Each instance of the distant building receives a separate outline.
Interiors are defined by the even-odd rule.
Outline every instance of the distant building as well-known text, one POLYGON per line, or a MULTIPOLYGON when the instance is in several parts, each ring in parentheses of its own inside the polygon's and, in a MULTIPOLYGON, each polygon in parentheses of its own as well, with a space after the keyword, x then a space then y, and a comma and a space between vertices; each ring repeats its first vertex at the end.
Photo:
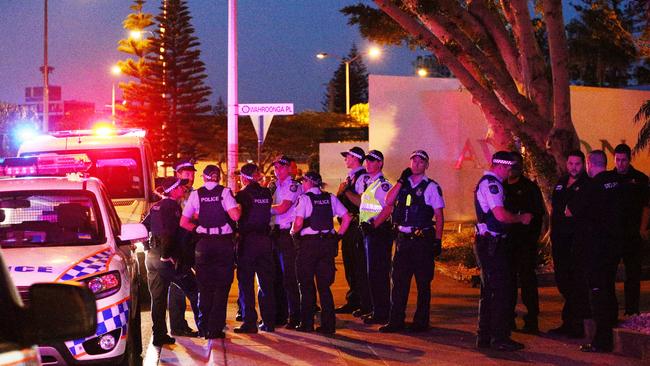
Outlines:
MULTIPOLYGON (((64 115, 64 107, 62 99, 61 86, 49 86, 49 104, 48 112, 49 130, 53 130, 62 119, 64 115)), ((43 120, 43 89, 42 85, 37 87, 25 87, 25 106, 33 109, 37 112, 39 119, 43 120)))
MULTIPOLYGON (((49 123, 48 130, 51 131, 73 129, 83 129, 90 128, 96 118, 95 104, 91 102, 72 100, 63 100, 62 95, 62 91, 60 86, 49 86, 49 123)), ((43 116, 43 87, 40 86, 36 87, 25 87, 25 106, 36 111, 39 118, 42 122, 43 116)))

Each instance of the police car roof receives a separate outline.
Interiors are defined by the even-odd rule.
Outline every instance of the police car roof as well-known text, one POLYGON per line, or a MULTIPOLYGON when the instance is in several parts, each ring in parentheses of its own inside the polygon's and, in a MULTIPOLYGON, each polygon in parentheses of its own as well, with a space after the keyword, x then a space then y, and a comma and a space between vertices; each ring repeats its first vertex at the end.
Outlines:
POLYGON ((81 190, 85 189, 94 191, 98 189, 102 182, 96 178, 80 178, 82 179, 63 177, 8 177, 0 179, 0 191, 18 191, 41 190, 81 190), (84 188, 84 182, 86 183, 84 188))
POLYGON ((32 152, 59 151, 69 150, 119 148, 140 146, 144 140, 143 136, 135 134, 118 134, 109 136, 87 135, 57 136, 47 135, 41 135, 23 143, 20 147, 19 151, 19 155, 32 152))

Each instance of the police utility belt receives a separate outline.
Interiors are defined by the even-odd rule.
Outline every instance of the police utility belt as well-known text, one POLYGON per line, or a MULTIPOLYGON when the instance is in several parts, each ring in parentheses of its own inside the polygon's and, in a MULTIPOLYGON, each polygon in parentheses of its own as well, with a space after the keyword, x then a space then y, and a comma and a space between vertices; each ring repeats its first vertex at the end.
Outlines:
POLYGON ((410 227, 396 226, 398 238, 403 239, 409 239, 424 238, 435 234, 435 227, 431 226, 431 227, 422 228, 410 227))
POLYGON ((337 233, 333 232, 320 232, 322 233, 308 234, 302 234, 298 236, 301 239, 338 239, 339 237, 337 233))
POLYGON ((197 226, 196 230, 195 230, 197 234, 209 236, 230 236, 233 234, 231 233, 223 233, 223 229, 220 227, 206 228, 201 226, 197 226))

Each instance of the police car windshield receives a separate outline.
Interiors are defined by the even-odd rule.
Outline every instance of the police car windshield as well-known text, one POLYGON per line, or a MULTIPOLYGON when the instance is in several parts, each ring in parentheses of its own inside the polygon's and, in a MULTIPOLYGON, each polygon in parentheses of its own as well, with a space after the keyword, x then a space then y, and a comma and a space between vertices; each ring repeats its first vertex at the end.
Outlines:
POLYGON ((140 198, 144 197, 144 180, 142 174, 142 162, 140 156, 140 151, 136 148, 119 148, 107 149, 104 148, 100 149, 90 149, 55 151, 30 152, 22 155, 24 156, 32 156, 45 153, 86 154, 93 163, 88 172, 91 176, 100 179, 105 185, 111 199, 132 198, 140 198))
POLYGON ((99 244, 105 242, 104 231, 95 197, 89 191, 75 190, 27 191, 0 192, 0 247, 5 248, 55 246, 86 245, 99 244))

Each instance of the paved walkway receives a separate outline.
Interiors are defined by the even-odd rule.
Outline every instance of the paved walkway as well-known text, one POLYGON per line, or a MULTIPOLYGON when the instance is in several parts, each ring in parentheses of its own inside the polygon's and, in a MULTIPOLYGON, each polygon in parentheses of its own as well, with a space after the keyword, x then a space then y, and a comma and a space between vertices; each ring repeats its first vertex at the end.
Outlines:
MULTIPOLYGON (((234 320, 237 291, 235 284, 230 294, 227 339, 208 341, 202 339, 178 337, 176 345, 166 346, 159 351, 150 344, 150 312, 143 312, 143 329, 146 352, 144 361, 145 365, 375 365, 512 365, 527 364, 580 366, 585 365, 643 365, 641 360, 613 354, 586 354, 579 351, 578 346, 584 341, 555 338, 547 335, 546 331, 559 325, 560 319, 560 297, 554 286, 540 289, 541 314, 540 325, 542 332, 538 337, 515 332, 512 338, 525 344, 527 348, 518 352, 506 353, 489 350, 478 350, 474 347, 478 297, 478 289, 437 273, 432 285, 431 323, 434 329, 424 334, 384 334, 377 331, 378 326, 366 326, 350 315, 337 316, 337 334, 330 338, 315 333, 307 334, 281 329, 272 334, 262 332, 252 335, 240 335, 232 333, 232 328, 238 325, 234 320)), ((336 304, 341 304, 346 291, 342 267, 339 256, 337 277, 333 289, 336 304)), ((646 281, 642 284, 642 311, 650 311, 650 282, 646 281)), ((416 289, 413 283, 407 313, 408 318, 413 315, 416 289)), ((622 284, 616 284, 620 300, 622 284)), ((192 319, 189 311, 186 318, 192 319)))

